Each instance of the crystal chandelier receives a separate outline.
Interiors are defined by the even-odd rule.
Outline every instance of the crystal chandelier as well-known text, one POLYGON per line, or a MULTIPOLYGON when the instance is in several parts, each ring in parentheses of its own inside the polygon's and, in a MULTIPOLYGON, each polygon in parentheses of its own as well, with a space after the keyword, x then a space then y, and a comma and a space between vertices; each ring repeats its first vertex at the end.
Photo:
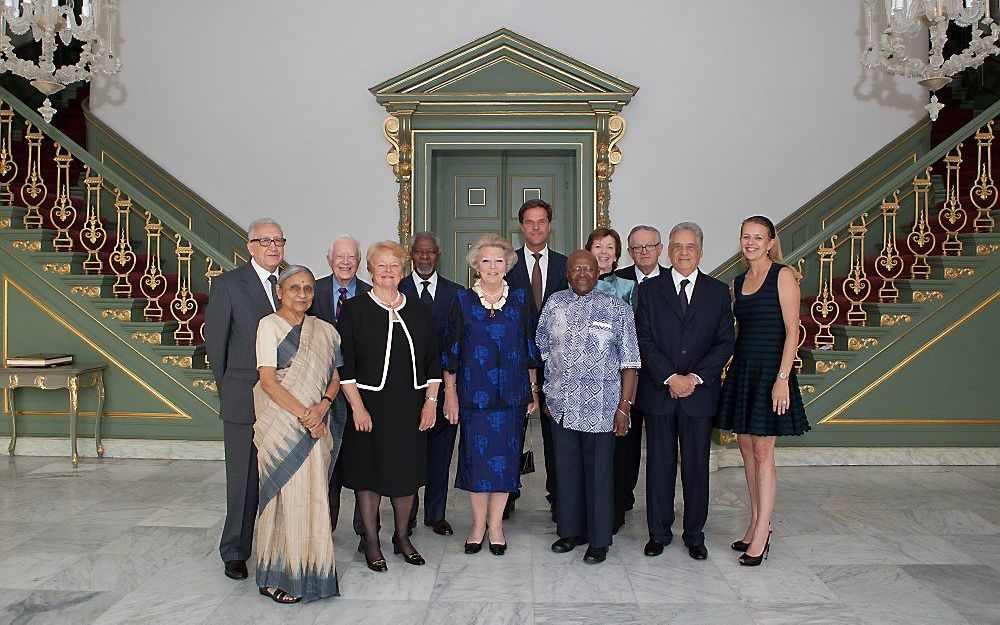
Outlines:
MULTIPOLYGON (((38 109, 47 123, 56 112, 48 97, 74 82, 88 81, 99 72, 110 75, 119 72, 120 64, 114 50, 114 26, 117 10, 117 0, 0 0, 0 72, 10 71, 29 80, 30 84, 46 96, 43 105, 38 109), (41 42, 41 53, 36 61, 19 58, 11 36, 23 36, 30 31, 34 42, 41 42), (59 43, 64 47, 70 46, 75 39, 81 43, 78 61, 57 68, 53 59, 59 43)), ((21 37, 23 44, 29 41, 27 37, 21 37)))
POLYGON ((919 79, 919 83, 933 92, 930 103, 925 107, 933 122, 943 107, 934 92, 949 83, 954 75, 968 68, 980 66, 988 55, 1000 53, 1000 48, 997 44, 1000 28, 992 16, 988 0, 883 0, 881 9, 875 10, 875 0, 865 0, 865 16, 868 27, 867 46, 860 62, 869 70, 883 69, 890 74, 919 79), (963 50, 944 58, 944 49, 948 40, 947 31, 950 23, 971 29, 971 43, 963 50), (926 38, 925 28, 930 38, 930 49, 926 60, 908 56, 907 49, 918 44, 917 37, 926 38), (876 21, 884 25, 876 41, 875 33, 879 30, 876 21))

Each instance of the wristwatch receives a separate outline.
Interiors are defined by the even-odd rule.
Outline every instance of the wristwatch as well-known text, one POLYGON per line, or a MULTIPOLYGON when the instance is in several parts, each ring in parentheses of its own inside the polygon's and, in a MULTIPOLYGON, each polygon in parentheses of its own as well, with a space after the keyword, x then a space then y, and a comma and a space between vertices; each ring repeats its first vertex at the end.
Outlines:
POLYGON ((777 375, 778 378, 782 380, 787 380, 789 376, 789 374, 784 372, 779 371, 777 375))
POLYGON ((329 401, 330 405, 331 405, 331 407, 334 402, 334 400, 328 396, 327 395, 323 395, 321 398, 321 402, 323 400, 325 400, 329 401))

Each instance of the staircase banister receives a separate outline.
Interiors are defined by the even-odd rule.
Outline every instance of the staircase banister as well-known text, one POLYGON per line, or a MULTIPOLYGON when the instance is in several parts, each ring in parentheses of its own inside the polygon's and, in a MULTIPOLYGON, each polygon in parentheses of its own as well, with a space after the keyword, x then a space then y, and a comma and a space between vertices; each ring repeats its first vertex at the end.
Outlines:
POLYGON ((135 187, 54 126, 46 122, 33 110, 5 89, 0 86, 0 98, 52 140, 68 151, 74 158, 90 167, 91 171, 98 174, 110 185, 117 188, 144 209, 148 211, 167 228, 182 237, 195 249, 218 264, 220 269, 227 271, 236 267, 235 263, 217 252, 214 247, 174 217, 156 201, 135 187))
POLYGON ((801 259, 811 256, 821 244, 829 240, 831 236, 843 232, 861 214, 869 211, 901 188, 945 156, 958 144, 970 137, 991 120, 1000 114, 1000 101, 997 101, 953 134, 925 154, 919 159, 899 171, 856 202, 854 210, 844 212, 833 220, 824 228, 793 250, 785 254, 787 264, 793 265, 801 259))

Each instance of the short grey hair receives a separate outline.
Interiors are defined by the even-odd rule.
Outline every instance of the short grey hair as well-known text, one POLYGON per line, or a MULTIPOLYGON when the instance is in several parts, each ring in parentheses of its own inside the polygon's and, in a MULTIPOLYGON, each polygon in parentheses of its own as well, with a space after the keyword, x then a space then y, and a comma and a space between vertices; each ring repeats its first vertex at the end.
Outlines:
POLYGON ((508 272, 517 263, 517 256, 511 243, 505 238, 497 234, 486 234, 475 240, 470 247, 466 257, 467 264, 473 269, 477 269, 481 256, 481 249, 487 247, 496 247, 504 250, 505 262, 508 272))
POLYGON ((259 227, 267 225, 272 225, 283 231, 282 227, 276 220, 266 217, 259 218, 251 222, 247 229, 248 239, 256 238, 255 237, 256 232, 259 227))
POLYGON ((441 248, 441 243, 439 238, 431 231, 421 231, 414 234, 410 239, 409 246, 411 250, 419 240, 431 240, 434 244, 437 251, 440 252, 441 248))
POLYGON ((671 230, 668 238, 668 242, 674 235, 674 234, 680 231, 685 230, 693 232, 699 238, 699 246, 703 248, 704 236, 702 228, 697 223, 689 221, 677 223, 671 230))
POLYGON ((282 286, 289 279, 296 275, 304 272, 308 274, 315 283, 315 276, 309 268, 303 265, 297 265, 293 264, 288 266, 283 270, 281 271, 277 279, 277 285, 282 286))
POLYGON ((333 259, 333 249, 337 243, 344 241, 350 241, 355 246, 359 260, 360 260, 360 242, 354 237, 346 234, 335 237, 328 248, 327 259, 333 259))
POLYGON ((633 227, 630 231, 626 240, 626 245, 631 245, 632 238, 635 233, 642 231, 647 231, 655 233, 658 239, 662 241, 662 237, 658 229, 652 226, 648 225, 641 224, 633 227))

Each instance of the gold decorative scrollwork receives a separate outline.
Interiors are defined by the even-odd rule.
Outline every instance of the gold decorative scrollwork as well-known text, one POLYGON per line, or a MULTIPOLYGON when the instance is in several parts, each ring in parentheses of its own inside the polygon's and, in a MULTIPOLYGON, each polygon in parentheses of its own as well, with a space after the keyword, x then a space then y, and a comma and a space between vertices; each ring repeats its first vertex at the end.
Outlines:
POLYGON ((20 385, 20 380, 18 374, 9 374, 8 377, 8 387, 12 389, 20 385))
POLYGON ((118 188, 114 192, 116 199, 115 203, 117 219, 115 244, 108 263, 116 276, 116 281, 113 287, 113 293, 118 297, 132 297, 132 286, 129 280, 129 276, 135 268, 137 258, 131 247, 129 235, 129 222, 132 204, 131 200, 122 194, 118 188))
POLYGON ((100 287, 95 286, 91 287, 83 286, 74 286, 70 289, 72 294, 89 298, 96 298, 100 297, 100 287))
POLYGON ((921 304, 929 302, 933 300, 939 300, 943 299, 943 295, 942 291, 932 290, 930 291, 914 291, 912 294, 912 302, 921 304))
POLYGON ((848 325, 865 325, 867 318, 867 313, 862 306, 871 293, 871 284, 866 275, 865 265, 864 241, 867 230, 866 216, 862 214, 860 225, 851 224, 848 229, 851 243, 850 270, 845 281, 841 284, 843 293, 851 303, 847 316, 848 325))
POLYGON ((958 238, 958 234, 965 226, 967 219, 966 211, 961 207, 960 192, 960 171, 962 163, 962 151, 963 143, 959 143, 955 148, 955 153, 947 156, 943 159, 946 165, 946 188, 947 198, 943 208, 938 214, 939 224, 946 230, 946 237, 942 244, 942 255, 962 255, 963 244, 958 238))
POLYGON ((837 360, 833 361, 816 361, 816 374, 825 374, 833 371, 836 369, 846 369, 846 362, 837 360))
POLYGON ((878 291, 879 302, 897 302, 899 293, 895 285, 895 281, 903 271, 903 266, 896 241, 896 219, 899 207, 899 190, 893 192, 893 200, 884 199, 881 205, 881 211, 883 219, 883 246, 880 254, 877 258, 875 264, 876 273, 882 278, 883 282, 878 291))
POLYGON ((182 245, 182 239, 180 235, 175 235, 178 283, 177 291, 170 303, 170 312, 179 325, 174 334, 175 343, 179 345, 191 345, 194 337, 193 332, 190 327, 190 322, 196 315, 198 311, 198 304, 191 290, 191 260, 193 253, 193 248, 189 245, 182 245))
POLYGON ((386 155, 386 162, 391 166, 394 177, 399 186, 397 197, 400 213, 398 236, 401 243, 406 246, 412 229, 412 219, 410 214, 412 206, 412 138, 411 125, 412 111, 399 112, 384 119, 382 125, 383 135, 391 145, 386 155))
POLYGON ((100 218, 101 192, 103 184, 103 178, 99 175, 92 175, 89 166, 86 166, 84 180, 87 196, 84 223, 79 235, 81 243, 87 252, 87 259, 82 263, 86 274, 100 274, 103 270, 103 263, 99 255, 109 237, 100 218))
MULTIPOLYGON (((13 194, 10 190, 10 184, 17 178, 18 166, 13 157, 13 145, 11 140, 14 112, 6 103, 0 102, 0 205, 9 206, 13 204, 13 194)), ((10 228, 9 218, 5 227, 10 228)))
POLYGON ((144 229, 147 235, 146 264, 145 272, 140 280, 140 290, 148 301, 143 312, 144 318, 148 321, 161 321, 163 317, 163 310, 160 304, 160 298, 165 294, 167 287, 167 281, 161 270, 160 251, 160 243, 162 232, 162 224, 154 218, 149 211, 144 211, 145 219, 144 229))
POLYGON ((70 164, 74 158, 58 143, 54 143, 56 153, 53 159, 56 164, 57 175, 56 182, 56 199, 49 211, 49 222, 57 228, 57 234, 53 241, 53 246, 56 251, 67 252, 72 250, 73 242, 68 232, 76 222, 77 212, 73 205, 70 193, 70 164))
POLYGON ((815 347, 833 346, 835 341, 830 328, 839 316, 840 308, 833 295, 833 264, 836 253, 835 241, 839 237, 832 235, 829 245, 822 244, 817 251, 819 258, 819 284, 817 297, 810 307, 810 317, 819 325, 819 329, 813 339, 813 343, 815 347))
POLYGON ((723 446, 739 441, 736 434, 728 431, 720 430, 719 433, 719 444, 723 446))
POLYGON ((162 363, 171 365, 182 368, 192 368, 193 360, 191 356, 186 356, 168 355, 162 357, 162 363))
POLYGON ((857 351, 871 347, 876 347, 879 343, 877 338, 873 337, 849 337, 848 342, 848 349, 851 351, 857 351))
POLYGON ((973 223, 975 232, 992 232, 996 224, 991 212, 998 199, 998 191, 992 177, 992 145, 994 137, 993 130, 994 120, 990 121, 974 135, 977 143, 977 176, 975 185, 970 189, 970 199, 978 211, 973 223))
POLYGON ((931 183, 931 173, 932 169, 928 166, 923 177, 915 177, 913 181, 914 197, 914 223, 906 239, 907 245, 911 253, 915 255, 915 259, 910 268, 910 278, 915 279, 925 279, 929 277, 931 271, 926 257, 933 251, 936 244, 936 237, 930 228, 929 215, 929 198, 931 183))
POLYGON ((611 223, 609 208, 611 197, 611 191, 610 186, 616 167, 622 160, 621 150, 616 146, 627 130, 627 125, 622 115, 605 112, 600 112, 596 115, 597 145, 597 152, 595 166, 596 186, 596 226, 601 227, 610 227, 611 223))
POLYGON ((50 272, 59 275, 66 275, 70 273, 71 269, 70 263, 44 263, 42 266, 43 272, 50 272))
POLYGON ((32 241, 16 240, 11 243, 12 249, 18 249, 33 252, 41 252, 41 241, 32 241))
POLYGON ((957 279, 963 277, 972 277, 975 273, 974 269, 970 267, 960 267, 956 268, 950 267, 944 267, 944 277, 947 279, 957 279))
POLYGON ((131 321, 131 311, 128 309, 119 309, 111 308, 102 310, 101 317, 114 319, 120 322, 127 322, 131 321))
MULTIPOLYGON (((793 362, 793 366, 796 372, 802 373, 803 361, 801 357, 801 350, 807 338, 807 333, 805 328, 800 319, 798 327, 798 340, 795 355, 793 362)), ((803 268, 805 263, 805 259, 800 259, 797 263, 797 273, 796 278, 800 286, 803 278, 803 268)))
POLYGON ((162 344, 162 337, 160 332, 132 332, 131 338, 133 341, 142 342, 152 345, 158 345, 162 344))
POLYGON ((905 314, 882 314, 880 318, 880 325, 884 327, 890 327, 902 323, 911 323, 912 319, 911 315, 903 313, 905 314))
POLYGON ((990 244, 981 244, 977 245, 977 255, 984 256, 992 255, 997 253, 1000 249, 1000 243, 992 243, 990 244))
POLYGON ((0 229, 10 229, 11 227, 11 218, 0 218, 0 229))
MULTIPOLYGON (((79 410, 79 382, 78 377, 74 375, 69 378, 68 385, 71 409, 75 412, 79 410)), ((75 455, 75 448, 74 453, 75 455)))
POLYGON ((24 135, 28 145, 28 160, 24 183, 21 188, 21 197, 27 210, 24 219, 24 228, 40 228, 43 220, 39 208, 47 196, 47 189, 42 175, 41 164, 41 146, 44 135, 40 130, 34 130, 33 124, 26 120, 26 130, 24 135))
POLYGON ((800 393, 807 394, 811 394, 815 393, 815 386, 807 384, 805 385, 799 385, 800 393))
POLYGON ((197 389, 202 389, 210 391, 216 393, 218 392, 216 383, 214 380, 202 379, 197 379, 192 382, 192 386, 197 389))

